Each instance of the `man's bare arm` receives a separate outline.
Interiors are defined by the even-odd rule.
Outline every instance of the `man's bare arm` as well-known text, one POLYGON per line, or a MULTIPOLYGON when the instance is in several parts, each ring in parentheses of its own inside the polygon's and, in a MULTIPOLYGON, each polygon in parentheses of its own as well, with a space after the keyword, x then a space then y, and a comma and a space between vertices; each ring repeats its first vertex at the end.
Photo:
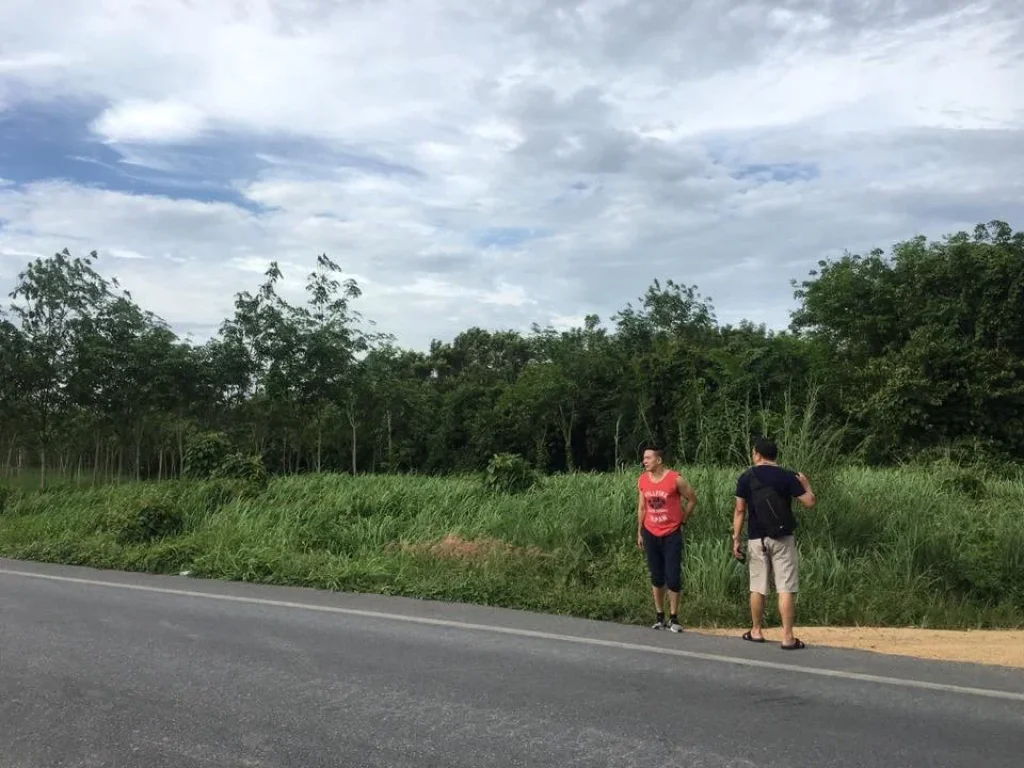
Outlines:
POLYGON ((735 501, 733 533, 733 550, 734 556, 738 559, 742 558, 741 545, 741 539, 746 513, 746 502, 744 498, 736 497, 735 501))
POLYGON ((677 479, 676 484, 681 497, 684 501, 682 523, 685 525, 693 512, 698 500, 695 491, 685 478, 680 475, 677 479))
POLYGON ((809 479, 802 473, 798 471, 797 477, 804 489, 804 493, 796 498, 805 508, 812 508, 816 503, 816 496, 811 486, 809 479))
POLYGON ((646 507, 642 491, 638 491, 637 522, 637 543, 638 547, 642 547, 643 542, 641 533, 645 517, 646 507))

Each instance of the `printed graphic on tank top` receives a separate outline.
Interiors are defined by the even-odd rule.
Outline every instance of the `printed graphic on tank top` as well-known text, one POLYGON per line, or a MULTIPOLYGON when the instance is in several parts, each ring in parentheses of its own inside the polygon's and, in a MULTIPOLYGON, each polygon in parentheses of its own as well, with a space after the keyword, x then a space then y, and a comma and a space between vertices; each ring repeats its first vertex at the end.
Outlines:
POLYGON ((676 484, 679 474, 669 470, 661 480, 656 482, 645 471, 638 480, 638 487, 644 498, 645 512, 644 526, 652 535, 665 536, 673 532, 681 526, 682 517, 681 498, 676 484))

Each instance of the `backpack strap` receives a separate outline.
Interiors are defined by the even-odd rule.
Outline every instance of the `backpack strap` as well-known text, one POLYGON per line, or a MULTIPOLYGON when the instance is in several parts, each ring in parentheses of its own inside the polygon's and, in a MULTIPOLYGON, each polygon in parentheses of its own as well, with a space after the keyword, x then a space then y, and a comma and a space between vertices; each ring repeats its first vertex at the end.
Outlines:
POLYGON ((756 474, 756 466, 751 468, 748 470, 750 485, 750 489, 752 493, 762 489, 768 487, 756 474))
MULTIPOLYGON (((748 481, 752 498, 758 490, 768 487, 756 476, 755 467, 748 468, 748 481)), ((773 566, 771 557, 769 557, 765 536, 760 536, 760 542, 761 548, 767 570, 767 576, 770 582, 772 578, 772 572, 773 566)), ((748 511, 748 515, 755 516, 754 504, 750 503, 748 511)))

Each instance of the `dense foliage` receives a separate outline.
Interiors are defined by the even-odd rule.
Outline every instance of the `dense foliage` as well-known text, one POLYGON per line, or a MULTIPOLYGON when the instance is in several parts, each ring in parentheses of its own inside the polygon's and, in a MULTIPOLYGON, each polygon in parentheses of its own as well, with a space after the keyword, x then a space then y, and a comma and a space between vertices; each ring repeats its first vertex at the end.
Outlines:
POLYGON ((603 470, 636 462, 639 444, 652 439, 667 445, 676 461, 720 463, 743 459, 753 431, 834 433, 848 455, 878 464, 949 450, 985 460, 1018 460, 1024 453, 1024 311, 1024 234, 997 222, 936 241, 918 238, 897 244, 890 254, 848 255, 825 263, 795 288, 799 303, 789 332, 772 332, 748 323, 723 327, 697 289, 672 282, 654 282, 636 306, 628 303, 605 328, 594 315, 569 332, 537 327, 529 334, 472 328, 423 352, 400 349, 353 310, 361 291, 327 256, 320 256, 308 279, 306 304, 289 304, 276 291, 282 274, 273 263, 256 293, 242 292, 216 337, 203 344, 189 344, 98 272, 95 253, 79 258, 65 251, 27 265, 0 320, 0 465, 9 470, 41 467, 41 482, 52 469, 97 477, 169 478, 231 461, 237 475, 256 472, 254 456, 274 475, 316 470, 445 472, 484 469, 495 455, 518 454, 539 470, 603 470))

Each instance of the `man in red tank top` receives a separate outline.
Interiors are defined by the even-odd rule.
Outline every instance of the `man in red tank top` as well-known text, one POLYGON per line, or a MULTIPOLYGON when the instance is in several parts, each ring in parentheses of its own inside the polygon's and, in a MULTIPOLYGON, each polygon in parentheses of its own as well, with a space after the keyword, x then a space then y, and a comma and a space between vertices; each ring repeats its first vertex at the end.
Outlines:
POLYGON ((651 580, 656 613, 655 629, 669 628, 672 632, 682 632, 682 627, 677 619, 682 581, 683 529, 696 506, 697 498, 693 489, 682 475, 665 467, 663 450, 651 447, 644 451, 643 458, 644 473, 638 478, 637 546, 645 551, 651 580), (664 594, 667 587, 669 593, 670 617, 666 626, 664 608, 664 594))

